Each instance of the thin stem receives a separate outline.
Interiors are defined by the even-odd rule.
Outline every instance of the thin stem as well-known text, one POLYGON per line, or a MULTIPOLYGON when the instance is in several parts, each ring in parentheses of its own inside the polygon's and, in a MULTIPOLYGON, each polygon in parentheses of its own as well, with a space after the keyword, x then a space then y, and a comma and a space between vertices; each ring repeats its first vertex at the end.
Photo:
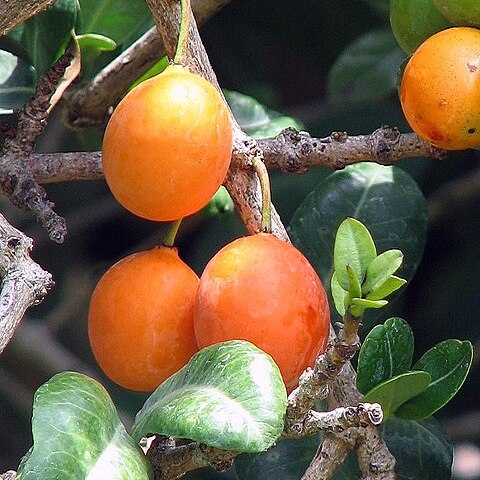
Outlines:
POLYGON ((181 14, 180 27, 178 39, 177 47, 174 59, 174 64, 184 64, 189 36, 191 8, 190 7, 190 0, 180 0, 181 6, 181 14))
POLYGON ((341 334, 342 340, 346 342, 347 344, 352 345, 359 342, 358 332, 360 327, 363 315, 359 317, 355 317, 350 313, 346 311, 343 321, 343 330, 341 334))
POLYGON ((259 157, 255 157, 252 161, 253 167, 259 179, 262 196, 262 212, 261 229, 263 232, 272 233, 271 197, 270 184, 268 172, 266 167, 263 161, 259 157))
POLYGON ((162 242, 163 245, 169 247, 173 247, 174 245, 175 239, 181 223, 183 219, 179 219, 172 222, 170 227, 162 242))

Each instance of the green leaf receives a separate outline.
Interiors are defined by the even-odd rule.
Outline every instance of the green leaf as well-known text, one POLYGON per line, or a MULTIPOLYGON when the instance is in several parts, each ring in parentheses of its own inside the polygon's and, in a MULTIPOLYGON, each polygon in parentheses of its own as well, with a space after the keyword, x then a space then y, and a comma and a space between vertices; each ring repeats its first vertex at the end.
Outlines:
POLYGON ((447 436, 437 421, 433 418, 417 421, 405 421, 392 416, 383 426, 383 436, 389 449, 396 459, 396 465, 395 470, 400 479, 445 480, 450 480, 453 457, 453 448, 447 436))
POLYGON ((11 113, 12 109, 22 107, 26 102, 35 93, 35 73, 32 66, 9 52, 0 50, 0 113, 11 113))
POLYGON ((280 372, 270 356, 248 342, 236 340, 213 345, 198 352, 185 367, 168 379, 152 394, 136 417, 131 435, 138 440, 149 433, 155 433, 194 440, 208 445, 230 450, 255 453, 266 450, 277 440, 283 429, 283 419, 286 407, 286 391, 280 372))
POLYGON ((316 452, 321 440, 319 434, 314 436, 306 437, 299 439, 283 439, 278 441, 276 445, 265 452, 258 454, 247 454, 241 455, 235 459, 234 466, 237 478, 244 480, 270 480, 274 477, 284 480, 296 480, 300 479, 305 471, 316 452))
POLYGON ((397 409, 401 405, 410 399, 416 396, 427 388, 430 383, 431 378, 428 373, 421 371, 413 371, 398 375, 381 383, 373 388, 363 397, 362 401, 372 403, 376 402, 381 404, 385 420, 389 418, 397 409))
POLYGON ((330 71, 328 81, 327 92, 329 99, 335 102, 341 101, 345 102, 352 101, 373 101, 384 97, 394 92, 396 88, 397 71, 404 58, 404 53, 399 47, 392 33, 390 28, 383 28, 365 33, 348 46, 337 59, 330 71))
POLYGON ((81 53, 82 62, 91 62, 99 56, 104 52, 113 51, 117 46, 116 42, 110 38, 103 35, 90 33, 88 34, 78 35, 76 38, 80 47, 81 53))
POLYGON ((394 317, 387 320, 384 324, 375 326, 369 333, 365 339, 359 352, 357 370, 357 387, 362 393, 366 393, 379 384, 393 377, 407 372, 411 368, 414 348, 414 340, 413 333, 408 323, 404 320, 398 317, 394 317))
POLYGON ((163 71, 169 64, 169 58, 165 55, 157 62, 130 86, 129 90, 133 89, 136 86, 144 81, 157 75, 163 71))
POLYGON ((392 275, 399 269, 403 261, 403 253, 397 249, 391 249, 378 255, 368 266, 367 268, 365 280, 362 286, 362 291, 366 294, 376 289, 381 285, 392 275))
POLYGON ((288 127, 292 127, 298 130, 302 129, 301 123, 297 120, 268 109, 253 98, 238 92, 230 91, 224 91, 225 96, 230 107, 236 119, 244 131, 255 138, 263 138, 276 136, 284 129, 288 127))
POLYGON ((382 308, 388 304, 388 301, 384 300, 370 300, 359 298, 354 298, 348 303, 350 303, 348 308, 350 312, 353 316, 358 318, 363 315, 363 314, 366 309, 378 309, 382 308))
MULTIPOLYGON (((314 456, 321 441, 321 437, 318 435, 296 439, 282 439, 272 448, 266 452, 254 455, 250 454, 244 454, 237 457, 234 463, 234 478, 244 480, 270 480, 273 478, 278 478, 282 480, 297 480, 301 478, 314 456)), ((333 480, 355 480, 360 477, 360 473, 355 453, 348 456, 333 476, 333 480)), ((210 475, 201 479, 204 480, 210 478, 210 475)))
POLYGON ((94 33, 103 35, 114 40, 117 45, 123 44, 127 46, 140 37, 153 24, 152 17, 146 3, 142 0, 80 0, 80 19, 77 31, 82 34, 87 33, 94 33))
POLYGON ((346 309, 346 301, 349 296, 348 292, 341 287, 338 282, 335 271, 331 279, 331 291, 335 306, 337 311, 341 317, 344 317, 346 309))
MULTIPOLYGON (((366 226, 374 239, 378 252, 396 248, 403 252, 404 260, 401 271, 401 276, 408 280, 412 277, 420 261, 425 243, 427 222, 426 203, 421 191, 413 178, 398 167, 383 166, 373 163, 360 163, 331 174, 318 185, 305 199, 292 218, 289 229, 292 241, 307 257, 326 286, 333 273, 333 250, 335 234, 341 222, 348 217, 354 217, 366 226)), ((367 312, 364 321, 370 317, 367 312)))
POLYGON ((78 3, 77 0, 57 0, 54 4, 45 11, 32 17, 23 24, 16 28, 12 35, 26 49, 29 54, 32 64, 36 70, 37 78, 40 78, 56 61, 63 54, 65 49, 71 38, 73 29, 76 21, 78 3))
POLYGON ((35 395, 33 408, 32 429, 34 446, 20 466, 18 479, 27 480, 52 480, 68 478, 96 480, 123 480, 132 479, 139 480, 152 478, 151 468, 140 448, 126 432, 118 417, 117 413, 107 392, 98 382, 84 375, 73 372, 64 372, 56 375, 38 389, 35 395))
POLYGON ((361 297, 361 287, 360 282, 356 274, 353 269, 350 265, 347 265, 346 267, 349 286, 348 291, 351 297, 361 297))
POLYGON ((402 287, 408 282, 406 280, 395 276, 391 276, 384 281, 384 283, 375 288, 368 294, 366 298, 370 300, 378 300, 383 299, 402 287))
POLYGON ((398 417, 408 420, 414 420, 428 417, 447 404, 458 391, 464 382, 471 366, 473 358, 473 348, 470 342, 451 339, 438 344, 424 354, 414 366, 414 370, 422 370, 431 374, 432 382, 424 392, 403 405, 396 413, 398 417))
POLYGON ((341 287, 348 291, 350 287, 350 282, 347 268, 350 267, 360 283, 362 283, 368 266, 372 260, 376 257, 376 250, 375 245, 368 229, 360 222, 353 218, 346 218, 340 225, 337 231, 334 248, 334 266, 338 281, 341 287))

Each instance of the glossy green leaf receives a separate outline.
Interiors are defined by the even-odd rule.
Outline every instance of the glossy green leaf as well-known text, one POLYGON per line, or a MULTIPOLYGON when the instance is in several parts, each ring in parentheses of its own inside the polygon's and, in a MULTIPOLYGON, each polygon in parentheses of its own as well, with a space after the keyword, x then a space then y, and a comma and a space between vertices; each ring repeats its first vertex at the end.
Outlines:
POLYGON ((118 45, 123 44, 127 46, 142 35, 153 24, 152 17, 146 3, 141 0, 80 0, 80 7, 79 24, 77 27, 77 32, 82 34, 89 33, 101 34, 114 40, 118 45))
POLYGON ((424 392, 403 405, 397 412, 398 417, 408 420, 414 420, 429 417, 449 402, 452 397, 456 394, 464 382, 472 363, 473 357, 473 348, 470 342, 451 339, 441 342, 425 353, 414 366, 414 370, 422 370, 431 374, 432 382, 424 392))
POLYGON ((78 5, 77 0, 58 0, 45 11, 32 17, 13 31, 12 36, 26 49, 29 54, 31 62, 39 79, 55 62, 63 53, 72 36, 72 31, 75 25, 78 5))
POLYGON ((361 285, 356 273, 350 265, 347 265, 346 267, 349 287, 348 291, 351 297, 361 297, 361 285))
POLYGON ((392 416, 383 426, 383 436, 389 449, 396 459, 395 471, 400 479, 445 480, 450 480, 453 457, 453 448, 447 436, 437 421, 433 418, 417 421, 404 421, 392 416))
POLYGON ((389 27, 367 32, 352 42, 340 55, 331 69, 328 79, 327 94, 331 101, 371 101, 380 99, 394 92, 396 87, 397 71, 405 55, 398 45, 389 27))
POLYGON ((155 433, 194 440, 215 447, 243 452, 258 452, 266 450, 277 440, 283 429, 283 419, 286 407, 286 391, 280 372, 270 356, 248 342, 236 340, 213 345, 198 352, 185 367, 168 379, 152 394, 136 417, 132 432, 133 437, 138 440, 149 433, 155 433))
POLYGON ((340 225, 336 233, 334 249, 334 266, 338 281, 341 287, 348 291, 350 287, 350 282, 347 267, 350 267, 360 283, 363 281, 367 268, 370 263, 376 256, 376 248, 369 231, 362 223, 353 218, 346 218, 340 225))
POLYGON ((367 268, 365 280, 362 286, 362 291, 366 294, 376 289, 385 282, 387 278, 394 274, 400 267, 403 261, 403 253, 397 249, 391 249, 380 254, 374 259, 370 263, 367 268))
POLYGON ((359 298, 352 298, 349 303, 348 309, 353 316, 357 318, 361 317, 366 309, 378 309, 382 308, 388 304, 388 301, 384 300, 370 300, 359 298))
POLYGON ((384 324, 375 326, 369 333, 365 339, 360 350, 358 358, 357 375, 357 387, 362 393, 366 393, 379 384, 395 376, 405 373, 410 370, 412 363, 414 347, 414 340, 413 333, 408 323, 404 320, 400 318, 395 317, 387 320, 384 324))
POLYGON ((366 298, 370 300, 378 300, 383 299, 399 289, 408 282, 404 279, 400 278, 396 276, 391 276, 386 279, 383 284, 379 285, 375 288, 368 294, 366 298))
POLYGON ((426 203, 421 191, 413 178, 398 167, 383 166, 373 163, 360 163, 331 174, 316 187, 305 199, 292 218, 289 229, 292 241, 306 256, 314 267, 326 286, 331 278, 333 271, 333 250, 335 234, 341 222, 348 217, 354 217, 363 223, 368 229, 374 239, 378 252, 394 248, 401 250, 405 256, 399 275, 408 280, 412 277, 420 261, 425 243, 427 222, 426 203))
POLYGON ((236 119, 244 131, 255 138, 263 138, 272 137, 278 134, 284 129, 288 127, 292 127, 298 130, 302 129, 301 123, 297 120, 268 109, 253 98, 238 92, 228 91, 224 91, 225 96, 230 107, 236 119))
POLYGON ((95 59, 104 52, 113 51, 117 46, 116 42, 110 38, 100 34, 88 33, 89 34, 78 35, 76 38, 80 47, 81 53, 82 62, 89 62, 95 59))
POLYGON ((430 383, 431 379, 430 375, 426 372, 420 371, 410 371, 396 376, 379 384, 372 389, 363 397, 362 402, 377 403, 381 403, 385 420, 389 418, 398 408, 402 404, 424 391, 430 383))
POLYGON ((26 102, 35 93, 35 73, 32 66, 9 52, 0 50, 0 113, 10 113, 13 108, 21 108, 26 102))
POLYGON ((340 316, 344 318, 346 307, 346 301, 349 296, 348 292, 341 287, 338 282, 335 271, 331 279, 331 293, 334 301, 335 307, 340 316))
POLYGON ((34 446, 19 468, 18 480, 53 480, 69 478, 95 480, 146 480, 152 478, 151 468, 140 448, 126 432, 107 392, 98 382, 84 375, 73 372, 64 372, 54 376, 37 390, 34 400, 32 424, 34 446))

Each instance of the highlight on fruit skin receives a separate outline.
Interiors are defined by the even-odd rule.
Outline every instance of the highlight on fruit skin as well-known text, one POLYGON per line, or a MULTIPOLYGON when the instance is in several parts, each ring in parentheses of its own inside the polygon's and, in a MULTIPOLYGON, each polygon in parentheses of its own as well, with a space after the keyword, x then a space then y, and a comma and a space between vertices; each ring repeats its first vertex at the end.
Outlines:
POLYGON ((199 348, 233 339, 247 340, 271 355, 279 367, 288 390, 292 390, 297 384, 299 375, 309 366, 313 366, 316 357, 325 350, 329 334, 330 322, 328 300, 321 281, 311 265, 299 250, 271 234, 261 233, 237 239, 220 250, 208 263, 201 277, 195 305, 194 320, 195 334, 199 348))
POLYGON ((151 250, 144 251, 127 256, 115 264, 102 276, 93 293, 90 304, 88 318, 88 330, 90 345, 95 358, 100 367, 111 380, 125 388, 137 391, 150 392, 186 364, 197 350, 193 325, 193 308, 199 281, 198 276, 179 258, 177 250, 172 247, 157 247, 151 250))
POLYGON ((208 203, 222 183, 230 163, 232 148, 232 123, 229 110, 220 93, 205 79, 178 65, 170 65, 160 74, 141 83, 127 94, 114 111, 107 126, 103 142, 102 155, 105 179, 117 201, 134 214, 150 220, 163 221, 176 220, 195 213, 208 203))
POLYGON ((437 33, 429 38, 417 49, 408 62, 403 73, 400 89, 400 99, 403 111, 410 126, 419 136, 438 147, 447 150, 459 150, 478 147, 480 143, 480 30, 468 27, 454 27, 437 33))

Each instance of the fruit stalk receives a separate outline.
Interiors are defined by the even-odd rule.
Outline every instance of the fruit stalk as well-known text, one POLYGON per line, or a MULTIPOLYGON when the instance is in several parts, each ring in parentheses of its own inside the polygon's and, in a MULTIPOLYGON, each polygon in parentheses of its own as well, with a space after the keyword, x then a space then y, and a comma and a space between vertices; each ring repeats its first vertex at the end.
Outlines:
POLYGON ((180 0, 181 8, 180 27, 178 41, 174 59, 174 63, 177 64, 183 65, 186 60, 186 55, 187 47, 189 36, 190 25, 191 11, 190 0, 180 0))
POLYGON ((262 196, 262 210, 261 231, 267 233, 271 233, 272 231, 271 200, 271 193, 270 182, 268 172, 266 167, 263 161, 259 157, 255 157, 252 162, 253 167, 259 179, 262 196))
POLYGON ((167 247, 173 247, 174 245, 175 239, 182 221, 182 219, 178 219, 178 220, 172 222, 169 229, 162 242, 163 245, 167 247))

